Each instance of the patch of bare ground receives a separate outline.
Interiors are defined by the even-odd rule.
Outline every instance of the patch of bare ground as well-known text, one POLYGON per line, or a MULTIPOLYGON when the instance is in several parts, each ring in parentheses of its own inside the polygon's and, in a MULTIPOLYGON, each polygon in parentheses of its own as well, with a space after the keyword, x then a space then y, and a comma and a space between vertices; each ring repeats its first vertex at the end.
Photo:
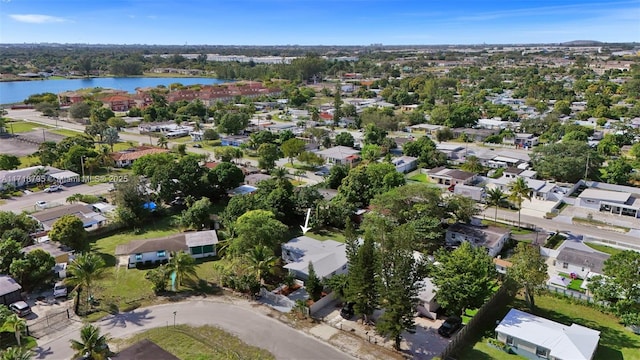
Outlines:
POLYGON ((402 354, 388 349, 365 342, 358 336, 345 332, 339 332, 330 338, 329 343, 339 349, 359 359, 368 360, 388 359, 395 360, 407 359, 402 354))

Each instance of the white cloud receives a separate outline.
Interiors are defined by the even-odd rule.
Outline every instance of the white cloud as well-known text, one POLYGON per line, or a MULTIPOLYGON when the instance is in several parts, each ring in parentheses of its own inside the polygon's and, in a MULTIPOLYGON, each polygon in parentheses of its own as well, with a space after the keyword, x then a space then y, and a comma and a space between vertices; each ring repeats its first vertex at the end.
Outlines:
POLYGON ((56 23, 65 22, 66 20, 62 18, 53 16, 38 14, 11 14, 10 17, 15 20, 20 22, 29 23, 39 24, 46 23, 56 23))

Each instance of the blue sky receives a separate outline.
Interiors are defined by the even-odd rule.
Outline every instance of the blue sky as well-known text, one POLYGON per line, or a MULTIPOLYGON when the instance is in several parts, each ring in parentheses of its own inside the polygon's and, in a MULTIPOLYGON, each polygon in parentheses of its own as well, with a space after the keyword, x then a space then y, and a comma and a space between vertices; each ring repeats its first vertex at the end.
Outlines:
POLYGON ((0 0, 0 43, 28 43, 45 42, 68 43, 137 44, 286 45, 368 45, 374 43, 389 45, 420 44, 476 44, 558 42, 577 40, 596 40, 608 42, 640 42, 640 0, 616 1, 586 0, 362 0, 90 0, 0 0))

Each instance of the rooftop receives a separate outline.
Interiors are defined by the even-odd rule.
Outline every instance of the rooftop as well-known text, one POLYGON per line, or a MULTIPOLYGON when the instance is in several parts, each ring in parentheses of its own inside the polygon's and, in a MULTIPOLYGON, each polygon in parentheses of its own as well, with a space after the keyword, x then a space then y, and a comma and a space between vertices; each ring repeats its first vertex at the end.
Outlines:
POLYGON ((318 155, 325 158, 329 158, 342 159, 359 153, 359 151, 349 147, 343 146, 336 146, 331 148, 325 149, 317 152, 318 155))
POLYGON ((601 274, 605 262, 611 255, 595 251, 591 252, 568 247, 563 247, 558 254, 556 258, 556 261, 577 265, 589 267, 591 272, 599 273, 601 274))
POLYGON ((613 202, 620 203, 626 203, 632 195, 626 192, 621 192, 605 190, 589 188, 583 191, 577 198, 587 198, 613 202))
POLYGON ((290 251, 302 255, 299 261, 290 263, 284 266, 286 269, 297 270, 308 273, 308 267, 309 261, 313 263, 314 270, 319 278, 330 276, 332 272, 347 264, 346 249, 345 244, 330 240, 320 241, 307 236, 299 236, 282 245, 283 251, 290 251))
POLYGON ((473 239, 474 244, 491 248, 506 234, 510 233, 510 230, 505 228, 494 226, 482 227, 478 227, 466 224, 458 223, 450 225, 447 231, 464 235, 469 238, 473 239))
POLYGON ((218 239, 215 230, 207 230, 209 231, 189 232, 176 234, 160 238, 152 239, 133 240, 128 243, 116 246, 115 256, 137 254, 164 250, 169 252, 186 251, 191 247, 218 244, 218 239))
POLYGON ((3 295, 11 293, 15 291, 19 291, 23 288, 11 277, 7 275, 0 275, 0 295, 3 295))

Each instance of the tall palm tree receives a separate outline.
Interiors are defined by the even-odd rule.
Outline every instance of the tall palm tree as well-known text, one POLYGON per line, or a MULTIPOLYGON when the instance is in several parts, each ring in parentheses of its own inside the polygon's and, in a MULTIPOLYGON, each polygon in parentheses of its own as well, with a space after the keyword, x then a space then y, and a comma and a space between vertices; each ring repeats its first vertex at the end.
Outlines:
POLYGON ((507 194, 504 193, 501 188, 495 187, 487 191, 486 202, 488 206, 495 206, 495 211, 494 222, 497 222, 497 215, 498 207, 504 203, 507 198, 507 194))
POLYGON ((91 298, 91 288, 94 282, 103 276, 105 268, 105 263, 101 257, 92 253, 88 253, 78 256, 76 259, 70 263, 67 271, 70 276, 66 279, 70 284, 75 286, 74 290, 77 290, 78 299, 81 299, 80 294, 84 287, 87 292, 87 299, 91 298))
POLYGON ((74 339, 70 340, 72 349, 76 351, 75 358, 87 358, 93 360, 105 360, 111 354, 108 346, 108 342, 110 339, 108 334, 101 336, 99 327, 89 324, 88 324, 81 328, 79 341, 74 339))
POLYGON ((87 168, 89 172, 89 176, 91 179, 93 171, 101 166, 101 160, 95 157, 91 157, 86 160, 84 164, 87 168))
POLYGON ((263 275, 271 271, 279 259, 274 255, 272 250, 266 246, 262 245, 261 246, 257 246, 252 249, 247 253, 245 253, 245 258, 248 262, 249 266, 255 273, 258 280, 262 284, 264 283, 263 279, 263 275))
POLYGON ((522 204, 525 199, 531 200, 531 191, 526 180, 522 177, 518 177, 517 179, 509 184, 510 192, 508 199, 518 207, 518 226, 520 229, 521 221, 521 212, 522 204))
POLYGON ((80 193, 76 193, 72 195, 68 197, 67 196, 66 202, 70 204, 73 204, 81 200, 84 195, 80 193))
POLYGON ((275 180, 282 181, 286 180, 286 176, 288 175, 288 172, 286 168, 282 167, 277 167, 273 169, 272 169, 270 173, 271 177, 275 179, 275 180))
POLYGON ((163 135, 162 135, 158 138, 157 142, 157 146, 167 149, 168 147, 168 142, 167 138, 163 135))
POLYGON ((182 285, 182 280, 186 277, 192 276, 196 276, 195 261, 191 255, 183 251, 179 251, 181 252, 173 253, 171 258, 168 264, 168 267, 171 271, 176 273, 176 279, 178 286, 182 285))
POLYGON ((25 348, 21 347, 8 347, 0 356, 0 360, 33 360, 33 355, 31 351, 25 348))
POLYGON ((6 328, 11 329, 14 333, 18 347, 22 346, 21 345, 21 337, 23 332, 26 328, 26 321, 18 316, 17 314, 13 314, 5 319, 4 326, 6 328))
POLYGON ((108 145, 104 145, 99 146, 97 160, 98 158, 101 165, 106 167, 109 168, 113 166, 114 162, 113 158, 111 156, 112 151, 110 149, 108 145))
POLYGON ((484 168, 481 163, 479 158, 475 156, 472 155, 467 157, 465 163, 464 162, 461 166, 462 170, 468 171, 474 173, 479 173, 483 172, 484 168))

